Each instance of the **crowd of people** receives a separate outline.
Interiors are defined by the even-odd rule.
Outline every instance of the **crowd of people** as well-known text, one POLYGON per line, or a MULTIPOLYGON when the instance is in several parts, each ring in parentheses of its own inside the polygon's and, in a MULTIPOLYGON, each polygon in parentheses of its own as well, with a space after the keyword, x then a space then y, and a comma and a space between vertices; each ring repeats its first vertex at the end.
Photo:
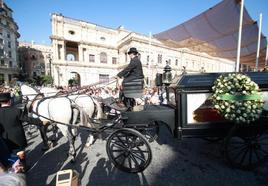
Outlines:
MULTIPOLYGON (((98 99, 99 98, 105 99, 111 97, 116 98, 114 99, 119 99, 120 95, 120 92, 118 88, 106 87, 102 87, 100 88, 95 86, 85 87, 72 87, 63 86, 59 87, 56 87, 58 90, 64 92, 62 93, 75 92, 77 91, 80 94, 86 94, 94 97, 98 99)), ((157 87, 148 88, 146 87, 145 86, 143 96, 140 98, 136 99, 136 104, 139 105, 151 104, 158 105, 164 102, 165 96, 165 94, 163 90, 157 87)))

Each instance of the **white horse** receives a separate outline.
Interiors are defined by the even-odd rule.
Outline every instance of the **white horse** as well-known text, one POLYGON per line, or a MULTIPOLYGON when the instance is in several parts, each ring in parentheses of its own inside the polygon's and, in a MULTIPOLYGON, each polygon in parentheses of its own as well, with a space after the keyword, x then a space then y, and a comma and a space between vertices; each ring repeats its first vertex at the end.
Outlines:
MULTIPOLYGON (((86 126, 91 128, 95 126, 91 119, 101 119, 105 117, 102 108, 101 104, 93 98, 93 97, 86 94, 81 94, 75 93, 67 96, 71 101, 72 99, 73 113, 73 117, 75 120, 73 120, 73 124, 76 124, 76 120, 79 113, 80 115, 80 125, 86 126)), ((43 93, 46 97, 49 96, 53 96, 58 94, 59 90, 49 87, 42 87, 39 92, 43 93)), ((94 139, 93 135, 89 133, 89 138, 87 144, 85 145, 89 146, 93 143, 94 139)), ((73 128, 72 132, 75 137, 77 134, 77 128, 73 128)))
MULTIPOLYGON (((27 105, 28 109, 31 105, 31 113, 30 113, 32 117, 29 122, 33 122, 32 121, 36 122, 36 121, 42 124, 38 125, 44 130, 39 130, 41 131, 41 136, 43 131, 43 135, 47 136, 46 135, 46 129, 48 125, 52 120, 56 123, 58 123, 58 127, 61 131, 64 136, 68 139, 70 145, 69 154, 70 155, 72 156, 72 160, 74 160, 76 155, 74 144, 74 137, 71 132, 69 127, 65 125, 59 124, 62 123, 70 124, 72 119, 72 104, 70 100, 66 97, 53 97, 45 99, 41 98, 38 96, 38 92, 32 88, 26 85, 22 85, 21 88, 22 95, 27 97, 29 101, 27 105)), ((42 137, 43 138, 43 142, 48 139, 43 136, 42 137)), ((46 144, 44 145, 47 145, 47 141, 46 144)))

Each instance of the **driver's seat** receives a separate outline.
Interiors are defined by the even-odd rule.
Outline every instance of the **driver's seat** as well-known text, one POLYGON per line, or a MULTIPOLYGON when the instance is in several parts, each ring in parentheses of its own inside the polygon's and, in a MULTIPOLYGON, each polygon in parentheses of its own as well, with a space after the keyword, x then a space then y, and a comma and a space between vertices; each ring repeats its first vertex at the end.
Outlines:
POLYGON ((128 110, 132 110, 132 109, 135 105, 135 99, 133 98, 141 98, 143 96, 144 80, 145 79, 136 79, 129 82, 123 82, 122 87, 122 93, 120 97, 124 103, 128 110))
POLYGON ((123 82, 122 87, 122 91, 125 97, 130 98, 139 98, 143 96, 144 80, 145 79, 135 79, 137 80, 133 80, 129 82, 123 82))

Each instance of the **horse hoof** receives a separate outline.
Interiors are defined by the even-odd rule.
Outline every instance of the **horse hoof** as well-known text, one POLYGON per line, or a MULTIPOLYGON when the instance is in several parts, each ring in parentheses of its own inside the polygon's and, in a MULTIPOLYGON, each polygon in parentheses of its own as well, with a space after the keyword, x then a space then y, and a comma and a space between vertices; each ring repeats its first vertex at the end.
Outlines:
POLYGON ((50 149, 51 148, 53 148, 53 143, 49 142, 47 144, 42 147, 42 151, 46 151, 50 149))
POLYGON ((76 162, 75 158, 72 158, 71 161, 71 163, 75 163, 76 162))
POLYGON ((52 142, 54 142, 58 139, 54 136, 52 136, 51 139, 52 142))

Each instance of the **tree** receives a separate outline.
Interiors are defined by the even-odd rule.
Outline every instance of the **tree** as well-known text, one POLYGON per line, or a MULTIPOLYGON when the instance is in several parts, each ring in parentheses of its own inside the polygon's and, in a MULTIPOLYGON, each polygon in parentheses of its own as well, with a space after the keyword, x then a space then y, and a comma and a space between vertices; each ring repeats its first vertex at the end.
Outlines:
POLYGON ((0 85, 3 84, 4 84, 4 76, 0 76, 0 85))
POLYGON ((52 76, 48 75, 43 75, 39 78, 41 79, 41 84, 44 85, 53 84, 53 80, 52 76))
POLYGON ((73 86, 78 85, 78 80, 74 78, 70 79, 68 81, 69 86, 73 86))

